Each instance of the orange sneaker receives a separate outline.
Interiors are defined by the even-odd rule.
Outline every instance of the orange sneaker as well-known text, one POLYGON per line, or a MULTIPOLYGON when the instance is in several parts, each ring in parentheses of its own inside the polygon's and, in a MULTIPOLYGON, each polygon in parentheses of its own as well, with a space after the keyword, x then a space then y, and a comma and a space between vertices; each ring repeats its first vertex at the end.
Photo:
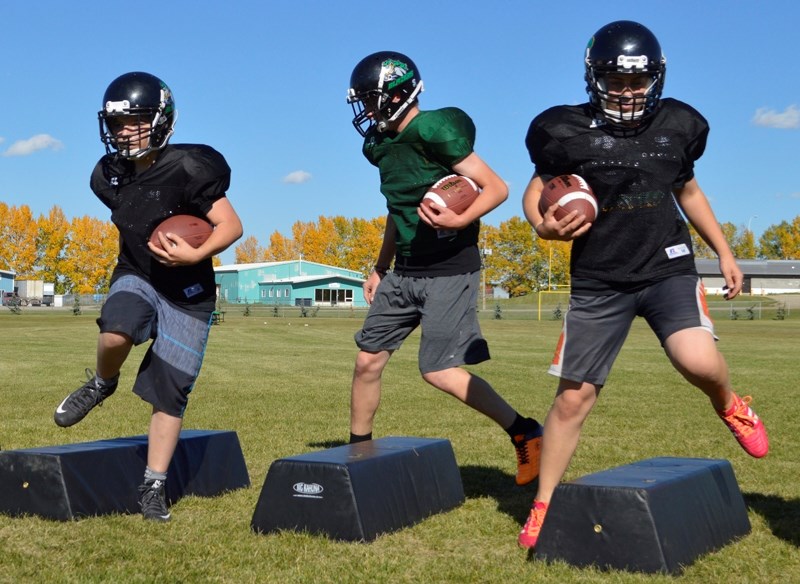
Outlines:
POLYGON ((531 549, 535 547, 548 509, 548 504, 538 501, 534 501, 529 516, 518 537, 518 542, 519 546, 527 549, 531 549))
POLYGON ((517 461, 517 473, 515 479, 516 484, 521 486, 530 483, 538 477, 543 427, 537 423, 536 427, 525 434, 516 435, 511 439, 516 451, 517 461))
POLYGON ((741 398, 733 393, 733 404, 727 412, 716 412, 732 432, 743 449, 750 455, 756 458, 760 458, 766 455, 769 449, 768 438, 764 424, 749 406, 752 398, 748 396, 741 398))

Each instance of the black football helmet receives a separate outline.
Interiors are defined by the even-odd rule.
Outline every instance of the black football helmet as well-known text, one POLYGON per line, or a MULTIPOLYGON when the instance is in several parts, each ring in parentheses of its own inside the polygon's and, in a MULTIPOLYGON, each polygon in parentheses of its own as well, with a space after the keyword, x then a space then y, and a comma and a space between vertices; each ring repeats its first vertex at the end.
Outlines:
MULTIPOLYGON (((638 123, 655 112, 662 93, 666 71, 666 59, 663 55, 659 41, 649 29, 639 23, 631 21, 615 21, 599 29, 592 37, 587 46, 585 56, 585 78, 590 99, 590 103, 610 121, 620 123, 638 123), (619 95, 610 95, 606 86, 605 76, 610 73, 635 74, 648 74, 652 80, 643 96, 633 98, 634 107, 632 112, 625 113, 608 107, 609 103, 620 105, 623 100, 619 95)), ((630 103, 631 97, 625 99, 630 103)))
POLYGON ((140 158, 153 151, 163 148, 167 143, 174 130, 177 114, 172 93, 168 86, 158 78, 150 74, 142 72, 131 72, 122 75, 110 83, 104 95, 103 108, 98 114, 101 139, 105 145, 107 153, 111 153, 113 147, 121 157, 128 159, 140 158), (114 130, 115 126, 114 119, 123 116, 137 116, 140 122, 140 130, 137 136, 118 138, 114 130), (142 137, 149 137, 147 148, 140 148, 139 144, 142 137))
POLYGON ((416 102, 419 94, 423 89, 423 84, 416 66, 412 60, 401 53, 389 51, 381 51, 367 56, 358 63, 351 74, 350 85, 346 101, 351 104, 354 113, 353 124, 357 131, 364 137, 374 125, 380 133, 385 131, 389 123, 400 119, 409 106, 416 102))

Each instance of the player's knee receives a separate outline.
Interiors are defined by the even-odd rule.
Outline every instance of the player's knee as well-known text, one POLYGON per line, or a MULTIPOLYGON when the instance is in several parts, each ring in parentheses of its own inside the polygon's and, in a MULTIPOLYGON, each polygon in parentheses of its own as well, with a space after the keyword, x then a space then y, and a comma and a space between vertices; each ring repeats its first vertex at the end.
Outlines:
POLYGON ((372 377, 380 377, 382 371, 385 365, 386 361, 379 353, 372 353, 361 350, 356 359, 354 371, 354 376, 359 378, 372 377))
POLYGON ((579 388, 560 390, 553 404, 553 413, 562 420, 569 420, 586 417, 596 401, 596 392, 593 387, 588 384, 583 384, 579 388))

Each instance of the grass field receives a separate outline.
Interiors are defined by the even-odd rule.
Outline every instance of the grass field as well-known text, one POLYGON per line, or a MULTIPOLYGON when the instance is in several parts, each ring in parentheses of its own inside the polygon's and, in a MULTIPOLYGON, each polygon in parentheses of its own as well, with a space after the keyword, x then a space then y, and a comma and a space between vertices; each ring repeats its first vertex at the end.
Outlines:
MULTIPOLYGON (((463 506, 368 543, 343 543, 301 533, 254 534, 249 525, 268 467, 274 459, 342 444, 348 436, 349 383, 356 350, 352 338, 361 318, 276 318, 228 310, 224 324, 213 327, 205 364, 185 418, 185 428, 237 431, 253 486, 213 498, 186 497, 174 505, 170 524, 153 524, 136 515, 106 516, 61 523, 34 517, 0 517, 0 582, 504 582, 800 582, 800 443, 797 360, 800 353, 800 318, 718 321, 717 330, 737 388, 754 396, 754 407, 767 424, 772 448, 767 458, 754 461, 743 452, 700 394, 675 374, 645 323, 637 321, 585 430, 566 480, 657 455, 730 459, 748 508, 753 533, 690 565, 679 578, 604 571, 531 561, 516 545, 516 535, 528 511, 534 488, 514 486, 515 456, 506 435, 490 421, 423 384, 416 369, 417 335, 395 354, 386 373, 382 406, 376 422, 376 437, 391 435, 448 438, 453 444, 467 497, 463 506)), ((93 367, 97 309, 85 309, 79 317, 65 311, 0 312, 0 447, 6 450, 145 434, 150 408, 129 391, 145 347, 136 348, 124 368, 119 391, 78 426, 61 430, 52 421, 53 408, 82 381, 84 367, 93 367)), ((486 318, 482 323, 494 360, 471 369, 488 380, 521 412, 543 419, 552 399, 556 380, 545 373, 559 330, 560 322, 486 318)))

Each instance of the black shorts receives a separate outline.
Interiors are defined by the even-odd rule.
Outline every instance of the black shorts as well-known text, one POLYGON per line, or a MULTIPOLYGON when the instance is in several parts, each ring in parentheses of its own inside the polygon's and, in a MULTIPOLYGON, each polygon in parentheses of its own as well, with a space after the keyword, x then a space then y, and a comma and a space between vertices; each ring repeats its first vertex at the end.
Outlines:
POLYGON ((131 338, 136 346, 154 338, 143 359, 133 389, 136 394, 159 410, 173 416, 182 417, 191 391, 201 368, 210 327, 211 311, 190 311, 180 308, 166 300, 146 281, 131 274, 120 278, 112 285, 97 322, 101 332, 121 333, 131 338))
POLYGON ((601 296, 572 294, 554 357, 548 372, 553 375, 576 382, 587 382, 600 386, 604 385, 613 364, 627 336, 634 318, 638 316, 644 317, 662 345, 671 334, 689 328, 703 328, 714 334, 713 323, 708 313, 703 284, 696 275, 681 275, 671 277, 635 292, 619 292, 601 296))

